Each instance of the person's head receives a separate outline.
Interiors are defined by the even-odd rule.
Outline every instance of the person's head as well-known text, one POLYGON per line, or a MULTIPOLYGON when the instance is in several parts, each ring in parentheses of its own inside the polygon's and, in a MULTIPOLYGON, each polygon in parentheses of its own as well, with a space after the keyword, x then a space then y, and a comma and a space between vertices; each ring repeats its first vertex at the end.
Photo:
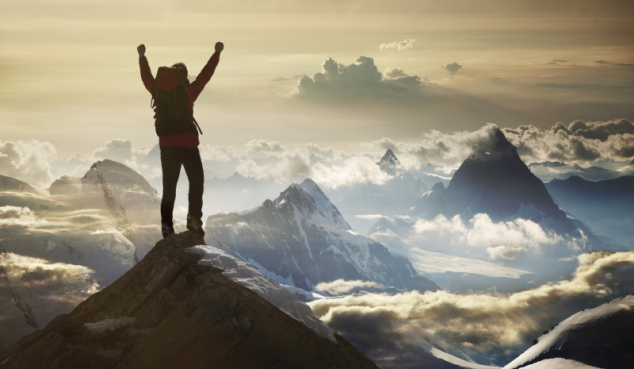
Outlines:
POLYGON ((185 64, 181 62, 174 64, 172 67, 182 68, 184 70, 186 78, 188 76, 188 72, 187 68, 185 64))

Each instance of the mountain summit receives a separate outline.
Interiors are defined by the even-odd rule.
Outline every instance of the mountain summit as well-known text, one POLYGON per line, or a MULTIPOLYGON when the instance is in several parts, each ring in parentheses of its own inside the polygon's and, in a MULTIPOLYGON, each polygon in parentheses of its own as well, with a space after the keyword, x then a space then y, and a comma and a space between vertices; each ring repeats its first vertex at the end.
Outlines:
MULTIPOLYGON (((11 347, 0 352, 0 366, 7 368, 164 368, 377 368, 361 352, 338 335, 324 337, 311 328, 283 312, 257 293, 232 280, 236 277, 257 285, 256 291, 274 289, 278 299, 285 293, 295 299, 293 294, 261 276, 252 268, 250 273, 234 259, 205 245, 202 236, 189 232, 168 237, 157 243, 153 250, 131 270, 109 286, 85 300, 69 314, 58 316, 43 329, 24 337, 11 347)), ((295 307, 301 303, 295 300, 285 305, 295 307)), ((309 308, 302 304, 309 313, 309 308)))
POLYGON ((292 184, 274 200, 267 200, 258 208, 239 213, 217 214, 209 217, 206 224, 206 231, 209 237, 227 249, 229 253, 256 266, 264 274, 282 284, 293 286, 308 291, 321 282, 331 282, 339 279, 373 281, 388 287, 428 290, 438 289, 435 283, 417 274, 410 262, 404 257, 392 254, 380 243, 356 233, 350 227, 337 208, 328 198, 314 181, 307 179, 300 184, 292 184))
POLYGON ((403 169, 400 162, 392 150, 388 149, 382 158, 377 164, 383 171, 391 175, 395 175, 403 169))
POLYGON ((566 233, 572 232, 575 228, 560 208, 554 203, 543 182, 534 175, 520 158, 515 147, 507 140, 501 130, 496 128, 489 143, 482 146, 464 161, 454 175, 447 188, 431 204, 418 204, 417 209, 422 213, 418 215, 430 218, 440 214, 450 217, 458 214, 468 219, 479 213, 486 213, 495 221, 503 221, 520 217, 530 219, 537 222, 548 219, 545 224, 559 232, 566 233))

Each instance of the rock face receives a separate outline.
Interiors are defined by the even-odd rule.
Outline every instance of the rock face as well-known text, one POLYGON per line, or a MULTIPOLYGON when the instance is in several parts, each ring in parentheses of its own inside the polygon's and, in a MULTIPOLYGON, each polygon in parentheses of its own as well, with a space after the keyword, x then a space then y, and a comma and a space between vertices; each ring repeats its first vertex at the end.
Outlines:
MULTIPOLYGON (((634 299, 634 295, 629 295, 611 301, 596 308, 582 311, 563 321, 535 340, 534 345, 504 367, 509 369, 525 367, 532 364, 539 367, 536 363, 555 363, 554 359, 563 359, 593 367, 607 368, 630 368, 634 362, 634 299)), ((586 367, 580 364, 574 367, 586 367)), ((559 367, 553 365, 543 367, 559 367)))
POLYGON ((27 183, 8 176, 0 175, 0 192, 8 192, 31 193, 38 194, 37 190, 35 190, 32 186, 27 183))
POLYGON ((487 147, 482 147, 463 162, 444 191, 436 187, 433 192, 442 193, 420 200, 416 207, 417 213, 411 215, 427 218, 432 218, 439 214, 449 217, 459 214, 464 218, 469 219, 474 215, 480 213, 487 213, 493 221, 499 222, 519 217, 532 220, 562 233, 572 233, 576 228, 567 218, 565 213, 555 204, 542 181, 532 173, 520 158, 515 147, 509 142, 500 130, 496 128, 491 144, 487 147))
POLYGON ((229 253, 254 265, 264 274, 280 283, 297 287, 309 291, 320 282, 330 282, 338 279, 375 281, 384 285, 399 288, 416 289, 421 291, 439 289, 434 283, 416 273, 408 259, 390 253, 382 244, 354 232, 335 206, 312 180, 307 179, 300 185, 294 184, 289 187, 275 200, 266 200, 259 208, 241 213, 218 214, 208 218, 206 229, 210 243, 217 242, 226 247, 229 253))
POLYGON ((182 249, 204 243, 202 237, 187 231, 160 241, 148 255, 132 269, 112 284, 89 298, 67 315, 60 315, 43 329, 26 336, 9 348, 0 353, 0 365, 5 368, 268 368, 377 368, 374 364, 340 336, 335 336, 336 342, 320 336, 246 288, 225 277, 220 269, 198 264, 200 256, 182 249))

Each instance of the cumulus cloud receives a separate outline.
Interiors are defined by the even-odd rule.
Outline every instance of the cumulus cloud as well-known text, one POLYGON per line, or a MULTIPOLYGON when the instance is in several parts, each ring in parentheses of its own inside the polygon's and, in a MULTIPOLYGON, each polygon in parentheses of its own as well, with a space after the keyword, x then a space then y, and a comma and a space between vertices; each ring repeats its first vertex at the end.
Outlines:
POLYGON ((441 67, 444 69, 449 72, 450 76, 452 76, 456 74, 462 67, 462 65, 457 64, 459 63, 453 62, 455 63, 447 64, 448 65, 441 67))
MULTIPOLYGON (((580 256, 580 264, 571 279, 542 285, 536 288, 511 294, 476 293, 468 294, 456 294, 443 291, 421 293, 414 291, 390 295, 386 293, 377 294, 351 295, 318 300, 308 303, 315 314, 345 336, 354 334, 354 329, 347 324, 353 320, 357 327, 372 323, 379 317, 383 320, 382 332, 374 332, 380 336, 366 338, 372 341, 382 340, 395 334, 411 344, 420 346, 422 341, 429 346, 444 347, 455 347, 475 357, 490 358, 498 365, 503 364, 530 345, 531 340, 535 338, 544 330, 579 310, 595 306, 625 293, 632 293, 634 286, 632 282, 634 275, 634 252, 616 253, 612 254, 599 252, 580 256)), ((373 347, 372 343, 366 341, 362 346, 373 347)))
POLYGON ((134 153, 132 148, 132 144, 130 140, 113 139, 105 143, 105 145, 93 151, 93 157, 101 159, 108 159, 117 161, 122 162, 131 161, 134 157, 134 153))
POLYGON ((342 99, 375 98, 409 99, 416 98, 424 85, 420 77, 407 75, 401 70, 392 71, 385 75, 378 70, 373 58, 362 56, 356 62, 346 66, 337 62, 330 57, 322 66, 322 72, 316 73, 313 77, 305 76, 299 82, 296 96, 301 98, 323 100, 338 101, 342 99))
POLYGON ((548 130, 542 130, 532 125, 519 127, 515 129, 504 128, 503 132, 512 144, 518 148, 518 153, 527 164, 555 161, 571 164, 578 164, 587 166, 594 162, 604 159, 628 160, 634 156, 634 124, 630 121, 622 119, 604 122, 592 122, 574 121, 566 126, 559 122, 548 130))
POLYGON ((573 121, 566 128, 562 123, 558 122, 552 129, 553 132, 563 131, 570 135, 580 136, 591 139, 597 139, 601 141, 606 141, 610 136, 620 134, 634 134, 634 123, 624 119, 623 119, 604 122, 584 122, 580 120, 573 121))
POLYGON ((419 219, 414 224, 413 229, 415 233, 407 241, 412 244, 430 251, 440 251, 454 255, 467 255, 474 258, 496 260, 506 263, 516 261, 510 264, 518 266, 529 266, 537 259, 545 257, 565 258, 587 249, 587 238, 581 231, 577 237, 561 236, 552 231, 546 231, 538 224, 533 221, 519 218, 513 221, 499 222, 493 222, 487 214, 477 214, 465 224, 459 214, 448 220, 444 215, 439 215, 432 220, 419 219))
POLYGON ((279 142, 273 141, 269 141, 262 139, 256 139, 248 142, 244 145, 247 147, 250 154, 254 154, 265 153, 265 154, 272 153, 279 153, 284 151, 284 147, 279 142))
POLYGON ((51 173, 51 161, 55 159, 57 155, 57 151, 51 143, 34 140, 28 141, 0 141, 0 174, 18 179, 28 183, 34 186, 47 187, 54 179, 51 173))
POLYGON ((321 291, 326 292, 331 295, 338 295, 350 293, 351 291, 362 288, 379 288, 379 289, 384 287, 379 283, 371 281, 367 281, 355 280, 348 281, 341 279, 330 282, 322 282, 316 285, 314 289, 317 291, 321 291))
POLYGON ((384 50, 394 50, 401 51, 410 48, 412 48, 415 41, 414 39, 407 39, 400 41, 396 41, 388 43, 384 43, 379 46, 379 49, 384 50))

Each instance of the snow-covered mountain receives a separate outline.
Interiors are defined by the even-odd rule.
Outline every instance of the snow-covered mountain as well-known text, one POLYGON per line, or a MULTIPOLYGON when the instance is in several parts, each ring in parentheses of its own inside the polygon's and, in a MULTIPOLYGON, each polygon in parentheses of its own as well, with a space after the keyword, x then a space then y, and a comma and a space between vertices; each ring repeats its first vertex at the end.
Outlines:
POLYGON ((19 184, 17 180, 7 180, 13 190, 0 192, 0 268, 5 272, 0 274, 0 304, 3 308, 3 315, 0 319, 0 346, 6 346, 21 336, 47 323, 56 316, 67 312, 92 293, 111 283, 135 265, 161 239, 159 205, 160 197, 142 176, 123 164, 105 159, 93 165, 83 178, 64 176, 53 183, 49 189, 50 195, 29 190, 28 184, 19 184))
POLYGON ((11 177, 0 175, 0 192, 17 192, 21 193, 23 192, 28 193, 32 193, 37 194, 38 192, 32 186, 27 183, 11 177))
POLYGON ((537 339, 530 348, 504 367, 505 369, 524 368, 544 368, 548 367, 575 368, 598 367, 607 369, 630 368, 634 363, 634 306, 634 295, 618 298, 592 309, 585 310, 573 315, 550 329, 537 339))
POLYGON ((300 184, 292 184, 274 200, 266 200, 260 207, 240 213, 219 214, 208 217, 206 229, 210 243, 217 242, 230 253, 254 265, 264 274, 280 283, 297 287, 309 291, 320 282, 330 282, 340 279, 373 281, 389 287, 423 290, 434 290, 438 287, 429 280, 417 274, 409 261, 404 257, 392 254, 380 243, 354 232, 336 207, 313 180, 307 179, 300 184))

